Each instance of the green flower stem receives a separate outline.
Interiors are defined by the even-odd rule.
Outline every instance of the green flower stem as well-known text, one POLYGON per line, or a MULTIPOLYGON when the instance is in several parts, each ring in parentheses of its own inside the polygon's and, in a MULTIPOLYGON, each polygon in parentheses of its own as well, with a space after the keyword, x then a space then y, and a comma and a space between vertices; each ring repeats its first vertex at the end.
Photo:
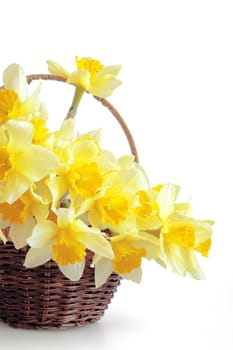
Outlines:
POLYGON ((77 86, 75 90, 75 91, 73 99, 72 104, 67 114, 66 119, 73 118, 75 117, 77 110, 78 106, 85 91, 85 90, 77 86))

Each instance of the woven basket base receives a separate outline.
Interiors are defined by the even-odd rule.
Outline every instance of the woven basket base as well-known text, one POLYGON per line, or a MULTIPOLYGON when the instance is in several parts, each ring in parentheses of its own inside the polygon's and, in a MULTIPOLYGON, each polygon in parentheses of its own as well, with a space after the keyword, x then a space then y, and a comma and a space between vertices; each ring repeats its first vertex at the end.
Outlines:
POLYGON ((27 249, 16 250, 11 242, 4 245, 0 242, 0 320, 13 327, 31 329, 41 329, 64 328, 84 325, 95 322, 101 318, 108 306, 115 291, 120 283, 120 277, 116 274, 112 274, 104 285, 97 289, 95 288, 94 279, 94 269, 90 267, 91 254, 87 253, 86 265, 83 277, 77 282, 72 282, 63 275, 55 263, 51 261, 39 267, 32 269, 27 269, 23 267, 25 256, 27 249))

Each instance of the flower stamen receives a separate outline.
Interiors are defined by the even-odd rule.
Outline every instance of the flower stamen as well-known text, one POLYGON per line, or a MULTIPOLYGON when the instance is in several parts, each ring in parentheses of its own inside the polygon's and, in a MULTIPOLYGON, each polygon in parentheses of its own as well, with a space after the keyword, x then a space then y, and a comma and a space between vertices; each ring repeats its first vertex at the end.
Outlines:
POLYGON ((97 60, 89 58, 86 58, 84 57, 79 60, 77 56, 75 57, 77 68, 80 70, 87 70, 90 74, 90 81, 93 82, 96 77, 97 74, 102 70, 104 66, 97 60))

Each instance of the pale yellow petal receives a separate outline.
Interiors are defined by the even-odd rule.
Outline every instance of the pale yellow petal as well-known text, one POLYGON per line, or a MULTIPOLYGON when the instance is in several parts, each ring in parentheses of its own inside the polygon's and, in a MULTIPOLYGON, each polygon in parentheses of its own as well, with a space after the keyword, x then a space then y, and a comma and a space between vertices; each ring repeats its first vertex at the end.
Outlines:
POLYGON ((97 210, 93 210, 91 208, 88 212, 88 218, 92 227, 99 228, 100 228, 101 221, 101 217, 98 211, 97 210))
POLYGON ((158 216, 154 214, 148 216, 147 217, 137 216, 137 225, 139 230, 144 230, 142 231, 151 230, 156 230, 160 228, 161 226, 161 222, 158 216))
POLYGON ((31 207, 31 212, 36 219, 38 221, 42 221, 46 219, 48 217, 49 213, 49 209, 47 204, 44 204, 40 202, 34 202, 32 206, 31 207))
POLYGON ((9 120, 4 126, 9 139, 9 141, 8 146, 10 150, 15 153, 18 152, 26 152, 31 145, 34 131, 32 124, 29 122, 21 121, 9 120))
POLYGON ((22 116, 37 112, 39 112, 40 108, 40 103, 41 105, 40 99, 41 83, 40 81, 36 89, 33 94, 24 101, 20 107, 20 111, 22 111, 22 116))
POLYGON ((92 84, 88 91, 92 94, 99 97, 104 98, 111 96, 115 89, 123 83, 118 79, 117 80, 114 76, 108 75, 107 76, 103 76, 95 80, 92 84))
POLYGON ((174 272, 182 276, 185 276, 186 272, 186 268, 183 261, 182 251, 181 247, 175 244, 166 242, 166 239, 165 241, 162 234, 160 238, 161 242, 161 249, 163 258, 168 267, 174 272))
POLYGON ((115 256, 112 250, 111 246, 109 242, 102 234, 99 230, 92 228, 89 227, 80 220, 78 220, 76 224, 76 229, 78 233, 78 238, 80 241, 82 243, 89 249, 93 252, 103 257, 111 259, 115 256))
POLYGON ((75 216, 74 209, 72 208, 60 208, 56 211, 58 218, 58 226, 61 227, 66 227, 73 223, 74 219, 74 214, 75 216))
POLYGON ((183 259, 186 269, 187 273, 193 278, 195 279, 202 280, 204 279, 204 275, 199 265, 194 253, 191 249, 184 249, 183 247, 182 255, 183 259))
POLYGON ((69 72, 65 69, 57 62, 51 60, 47 60, 46 62, 48 65, 48 69, 51 74, 62 77, 66 79, 68 78, 69 74, 69 72))
POLYGON ((56 137, 59 137, 59 139, 64 140, 69 142, 76 139, 78 133, 77 132, 76 127, 76 123, 75 119, 71 118, 64 120, 59 131, 55 132, 56 137))
POLYGON ((124 156, 123 156, 118 159, 118 163, 122 170, 123 169, 129 169, 133 167, 134 165, 134 156, 132 155, 126 155, 124 156))
POLYGON ((36 198, 40 203, 47 204, 51 203, 52 199, 52 197, 51 193, 49 189, 46 181, 41 180, 41 181, 35 183, 34 182, 32 187, 31 185, 31 192, 34 198, 36 198))
POLYGON ((32 182, 23 175, 15 171, 9 173, 8 177, 6 182, 2 183, 0 183, 0 203, 7 202, 8 204, 12 204, 14 202, 30 187, 31 183, 32 182))
POLYGON ((136 283, 140 283, 141 282, 142 274, 142 268, 140 267, 138 268, 137 268, 128 273, 124 274, 121 274, 121 276, 125 279, 130 280, 136 283))
POLYGON ((212 228, 213 222, 211 223, 208 221, 200 220, 199 222, 198 220, 194 222, 195 234, 195 246, 199 246, 202 243, 206 241, 211 239, 212 235, 212 228))
POLYGON ((83 274, 83 273, 85 266, 85 259, 83 259, 80 263, 65 265, 61 265, 59 264, 58 266, 61 271, 66 277, 72 281, 79 281, 83 274))
POLYGON ((98 130, 94 130, 83 134, 79 136, 79 139, 82 140, 92 140, 98 143, 101 141, 101 129, 96 129, 98 130))
POLYGON ((67 184, 67 183, 63 177, 58 176, 53 179, 48 181, 47 183, 52 195, 52 209, 57 209, 60 203, 59 203, 62 198, 66 195, 68 189, 67 184))
POLYGON ((109 75, 116 76, 118 75, 121 69, 121 65, 111 65, 113 66, 108 66, 102 67, 104 68, 100 70, 100 71, 96 76, 96 80, 105 75, 109 75))
POLYGON ((15 166, 18 171, 26 176, 33 181, 38 181, 45 177, 58 168, 59 164, 58 159, 54 153, 47 149, 40 146, 35 145, 31 145, 27 152, 25 151, 15 162, 15 166))
POLYGON ((27 241, 29 245, 33 248, 42 248, 51 245, 54 241, 56 237, 57 233, 57 226, 54 222, 47 220, 46 221, 39 223, 37 223, 33 231, 31 236, 27 241))
POLYGON ((25 258, 24 266, 27 268, 33 268, 42 265, 47 262, 52 258, 52 253, 51 246, 46 246, 42 248, 30 248, 25 258))
POLYGON ((31 235, 36 223, 34 218, 31 216, 29 216, 23 224, 11 224, 9 235, 16 249, 20 249, 26 246, 27 244, 27 240, 31 235))
POLYGON ((116 175, 116 177, 112 186, 113 190, 117 192, 122 192, 135 193, 139 191, 140 190, 146 190, 149 188, 149 184, 148 179, 144 171, 141 166, 135 164, 133 168, 128 169, 119 171, 116 175))
POLYGON ((166 265, 163 259, 163 258, 160 246, 160 239, 157 237, 153 235, 146 232, 141 232, 137 235, 139 236, 135 236, 135 240, 131 244, 136 248, 143 248, 145 249, 147 254, 146 254, 145 258, 150 260, 152 259, 156 261, 159 264, 164 267, 166 267, 166 265))
POLYGON ((74 158, 78 164, 81 164, 90 162, 99 155, 99 148, 96 143, 92 140, 82 140, 75 143, 72 150, 74 158))
POLYGON ((6 89, 13 90, 17 93, 21 101, 25 100, 27 96, 27 86, 28 86, 25 74, 23 70, 20 66, 20 65, 14 63, 8 66, 3 73, 3 83, 6 89))
POLYGON ((167 217, 173 212, 174 208, 174 203, 176 195, 176 189, 174 185, 169 183, 165 185, 164 185, 160 191, 157 199, 159 207, 159 213, 162 220, 166 220, 167 217))
POLYGON ((70 74, 67 80, 67 82, 74 85, 79 86, 83 89, 89 92, 90 88, 90 74, 89 72, 85 70, 80 70, 82 71, 75 71, 70 74))
POLYGON ((100 258, 95 264, 95 282, 96 288, 98 288, 104 284, 112 273, 113 272, 113 268, 111 260, 106 258, 100 258))

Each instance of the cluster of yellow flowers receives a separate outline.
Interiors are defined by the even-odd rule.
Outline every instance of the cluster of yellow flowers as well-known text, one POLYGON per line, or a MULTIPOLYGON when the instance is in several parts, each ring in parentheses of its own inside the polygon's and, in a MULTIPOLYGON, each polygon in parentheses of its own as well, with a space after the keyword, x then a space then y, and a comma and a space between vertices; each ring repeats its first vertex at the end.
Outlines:
POLYGON ((110 152, 100 147, 100 131, 94 131, 81 135, 77 132, 74 117, 78 104, 84 92, 88 92, 96 96, 108 97, 121 82, 116 78, 121 66, 105 67, 96 60, 86 58, 76 59, 76 70, 70 73, 55 61, 48 61, 49 73, 65 78, 67 82, 75 86, 75 94, 68 116, 58 131, 50 132, 46 126, 48 116, 45 106, 40 99, 40 83, 33 94, 29 96, 26 76, 19 65, 13 64, 6 68, 3 74, 4 88, 0 89, 0 237, 2 241, 12 240, 16 249, 29 246, 24 265, 29 269, 43 264, 51 259, 56 262, 65 276, 72 280, 78 281, 83 273, 87 249, 93 252, 92 266, 95 270, 95 282, 97 287, 101 286, 113 271, 138 283, 141 278, 141 268, 142 258, 152 260, 182 275, 188 274, 200 280, 203 276, 195 256, 196 251, 207 257, 211 244, 212 226, 213 222, 206 220, 196 220, 191 217, 190 199, 185 203, 178 202, 179 187, 169 183, 152 187, 144 170, 131 155, 122 157, 118 159, 110 152))

